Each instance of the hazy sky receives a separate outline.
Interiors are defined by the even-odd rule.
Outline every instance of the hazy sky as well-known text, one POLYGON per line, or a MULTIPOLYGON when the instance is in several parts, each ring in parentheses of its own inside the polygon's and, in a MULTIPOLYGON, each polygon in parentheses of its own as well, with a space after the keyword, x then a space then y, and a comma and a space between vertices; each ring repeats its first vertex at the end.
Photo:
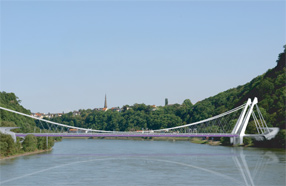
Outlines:
POLYGON ((223 91, 246 83, 275 66, 278 54, 282 52, 285 41, 285 1, 163 1, 97 1, 93 0, 85 1, 5 1, 1 0, 1 91, 14 92, 22 101, 22 105, 34 112, 66 112, 81 109, 96 108, 103 107, 105 92, 107 96, 108 107, 122 106, 126 104, 143 103, 147 104, 164 105, 164 99, 168 97, 169 103, 182 103, 185 99, 189 99, 194 103, 223 91))

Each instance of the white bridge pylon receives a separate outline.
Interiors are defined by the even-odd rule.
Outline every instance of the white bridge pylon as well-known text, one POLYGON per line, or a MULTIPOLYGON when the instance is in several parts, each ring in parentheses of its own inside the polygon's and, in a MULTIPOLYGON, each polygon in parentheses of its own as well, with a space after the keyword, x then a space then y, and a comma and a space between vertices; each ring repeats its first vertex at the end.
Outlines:
POLYGON ((260 110, 258 106, 258 100, 256 96, 253 101, 252 103, 250 98, 248 100, 236 124, 231 133, 233 134, 237 134, 240 136, 238 137, 234 137, 230 138, 230 142, 233 144, 243 144, 243 137, 252 137, 259 141, 262 141, 265 137, 265 139, 269 140, 275 137, 279 131, 279 127, 273 127, 269 128, 266 123, 260 110), (246 129, 250 118, 252 114, 257 131, 258 134, 245 134, 246 129), (255 106, 259 119, 256 116, 255 112, 253 110, 255 106), (247 108, 250 107, 249 109, 247 108))
POLYGON ((243 138, 246 137, 250 137, 254 138, 259 141, 261 141, 265 139, 269 140, 273 138, 277 135, 279 129, 280 128, 276 127, 269 128, 266 123, 257 104, 258 104, 258 100, 256 96, 253 101, 253 103, 250 98, 249 98, 246 104, 244 104, 233 109, 223 113, 207 119, 192 123, 184 125, 168 128, 156 130, 153 130, 157 132, 164 131, 168 132, 170 130, 179 129, 194 126, 208 122, 217 119, 235 112, 243 108, 243 109, 231 133, 230 134, 236 135, 239 137, 231 137, 230 140, 231 144, 238 145, 238 144, 242 145, 243 143, 243 138), (257 134, 245 134, 245 132, 249 122, 251 116, 253 116, 254 122, 257 130, 257 134), (256 107, 257 112, 259 119, 257 118, 255 113, 254 111, 254 107, 256 107))
MULTIPOLYGON (((171 130, 175 130, 180 129, 200 126, 204 131, 204 128, 209 128, 204 125, 207 123, 212 123, 210 128, 222 127, 223 128, 222 132, 216 131, 211 130, 213 134, 224 133, 226 137, 229 133, 229 136, 238 136, 236 137, 231 137, 230 142, 235 145, 239 144, 243 144, 243 137, 251 137, 257 140, 262 140, 266 139, 269 140, 275 137, 279 130, 279 128, 268 128, 264 119, 257 104, 259 100, 255 97, 252 103, 250 98, 246 103, 224 113, 211 117, 207 119, 192 123, 174 127, 155 130, 152 130, 152 132, 168 132, 171 130), (221 126, 221 122, 222 118, 242 109, 242 112, 237 120, 235 125, 231 132, 227 130, 224 130, 225 126, 221 126), (245 134, 246 129, 251 115, 253 116, 254 122, 257 130, 257 134, 245 134), (221 120, 217 124, 213 125, 213 121, 217 120, 221 120), (259 118, 258 120, 254 111, 253 110, 256 106, 256 112, 259 118)), ((68 128, 76 129, 81 131, 85 131, 85 133, 93 132, 100 133, 115 133, 115 131, 109 131, 101 130, 89 129, 67 125, 47 120, 39 118, 23 113, 2 107, 0 109, 28 117, 36 120, 43 121, 50 124, 63 127, 68 128)), ((206 133, 210 134, 210 132, 201 132, 206 134, 206 133)))

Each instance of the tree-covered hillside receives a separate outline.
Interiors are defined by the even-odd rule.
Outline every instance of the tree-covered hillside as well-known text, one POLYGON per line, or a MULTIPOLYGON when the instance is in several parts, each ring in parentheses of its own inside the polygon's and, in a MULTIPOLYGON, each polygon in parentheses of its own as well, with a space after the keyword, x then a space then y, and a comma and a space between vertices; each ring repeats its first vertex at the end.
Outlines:
MULTIPOLYGON (((15 143, 10 135, 0 133, 0 157, 4 157, 18 154, 22 154, 28 152, 33 152, 39 150, 46 150, 51 149, 54 144, 54 138, 49 136, 48 140, 48 146, 47 146, 45 137, 36 137, 32 135, 27 135, 22 143, 20 142, 20 138, 17 138, 17 142, 15 143)), ((36 128, 36 132, 39 132, 39 128, 36 127, 35 120, 30 118, 13 113, 2 110, 0 110, 0 127, 21 127, 18 129, 14 129, 13 132, 25 132, 23 133, 33 132, 36 128)), ((6 108, 7 108, 27 114, 31 114, 31 112, 23 107, 20 103, 21 102, 17 96, 13 93, 0 92, 0 106, 6 108)))
POLYGON ((265 73, 255 78, 248 83, 244 85, 236 87, 237 88, 230 89, 212 97, 210 97, 194 105, 192 109, 189 113, 191 117, 187 122, 191 122, 196 121, 202 118, 201 112, 205 112, 207 117, 226 111, 242 104, 248 100, 246 99, 257 97, 259 101, 258 106, 263 109, 263 114, 266 120, 268 125, 285 129, 285 122, 286 114, 285 110, 286 96, 286 88, 285 84, 286 78, 285 53, 285 46, 284 49, 284 53, 279 54, 276 67, 272 69, 270 69, 265 73))
MULTIPOLYGON (((34 127, 36 126, 35 120, 30 118, 6 111, 2 110, 0 110, 0 127, 6 127, 4 126, 11 127, 16 126, 21 128, 17 130, 19 131, 24 132, 30 132, 34 131, 34 127)), ((31 112, 23 107, 24 106, 20 105, 21 102, 17 96, 13 93, 0 92, 0 106, 6 108, 14 110, 20 112, 28 114, 31 114, 31 112)))
POLYGON ((184 105, 180 106, 178 104, 171 106, 156 108, 156 110, 151 106, 143 104, 135 104, 132 106, 124 106, 121 112, 109 110, 105 112, 104 111, 90 110, 92 109, 84 110, 80 110, 81 115, 77 116, 73 116, 71 112, 60 117, 53 118, 53 121, 80 127, 97 129, 100 130, 133 131, 145 129, 153 129, 171 127, 181 125, 182 123, 179 112, 184 109, 189 109, 191 108, 184 105), (178 115, 175 114, 178 113, 178 115))
MULTIPOLYGON (((278 55, 278 58, 276 62, 276 66, 272 69, 270 69, 265 73, 255 78, 248 83, 247 84, 230 89, 212 97, 207 98, 195 104, 188 114, 189 118, 181 118, 188 123, 189 123, 203 119, 224 112, 242 104, 246 102, 248 98, 252 98, 257 97, 259 101, 258 105, 267 123, 268 127, 278 127, 281 129, 275 139, 262 143, 256 142, 256 145, 262 146, 275 147, 285 147, 286 133, 286 67, 285 58, 286 44, 284 47, 284 51, 278 55)), ((254 122, 250 122, 246 132, 252 133, 254 129, 254 122)))

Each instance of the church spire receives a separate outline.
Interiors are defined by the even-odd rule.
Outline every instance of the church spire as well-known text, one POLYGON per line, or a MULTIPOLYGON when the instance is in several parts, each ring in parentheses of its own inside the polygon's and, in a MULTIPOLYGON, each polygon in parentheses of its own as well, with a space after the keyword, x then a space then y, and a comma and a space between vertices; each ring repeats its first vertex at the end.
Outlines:
POLYGON ((107 108, 107 102, 106 93, 105 96, 104 108, 107 108))

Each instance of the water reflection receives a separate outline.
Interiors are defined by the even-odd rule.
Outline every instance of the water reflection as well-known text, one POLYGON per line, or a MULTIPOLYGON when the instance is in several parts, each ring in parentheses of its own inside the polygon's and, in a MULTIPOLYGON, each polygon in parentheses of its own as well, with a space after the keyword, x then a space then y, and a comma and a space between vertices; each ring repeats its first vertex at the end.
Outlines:
POLYGON ((255 185, 254 179, 255 181, 267 166, 269 164, 275 164, 279 162, 279 161, 278 157, 273 153, 274 152, 268 151, 261 155, 256 157, 257 159, 257 161, 255 167, 252 171, 252 173, 251 173, 247 162, 247 158, 244 153, 243 150, 244 149, 234 149, 233 151, 239 155, 237 156, 232 157, 232 158, 244 181, 245 185, 255 185))
MULTIPOLYGON (((49 163, 40 166, 32 171, 27 171, 19 172, 12 177, 2 171, 0 185, 15 185, 15 183, 30 183, 32 179, 43 177, 43 179, 52 186, 53 172, 58 175, 63 174, 69 179, 75 176, 70 173, 70 178, 66 170, 78 169, 75 175, 79 175, 84 170, 95 172, 90 183, 80 183, 84 185, 89 185, 95 180, 101 185, 107 185, 114 183, 112 175, 110 175, 110 170, 115 171, 120 168, 117 173, 120 177, 123 172, 137 171, 137 185, 148 185, 148 180, 140 180, 140 174, 144 174, 144 177, 150 177, 153 175, 159 177, 163 175, 167 175, 172 178, 175 182, 166 182, 165 185, 172 185, 180 180, 182 185, 191 184, 198 185, 208 185, 211 183, 214 185, 284 185, 286 181, 281 179, 272 180, 274 174, 269 174, 269 171, 274 171, 278 165, 282 165, 279 170, 285 169, 285 162, 278 161, 283 157, 283 152, 262 151, 260 150, 254 151, 242 148, 228 148, 223 151, 228 153, 179 153, 124 153, 88 153, 84 154, 62 153, 49 153, 23 157, 22 159, 27 162, 44 161, 49 161, 49 163), (109 175, 108 180, 102 182, 98 182, 104 171, 109 175), (186 177, 191 179, 187 179, 182 182, 181 180, 186 177), (96 166, 97 169, 91 168, 96 166), (43 176, 48 174, 49 177, 43 176), (213 182, 208 180, 214 180, 213 182)), ((1 167, 1 171, 5 169, 5 165, 11 165, 11 160, 0 161, 1 167)), ((125 185, 118 182, 118 185, 125 185)), ((219 149, 220 147, 213 147, 219 149)), ((77 185, 76 181, 74 184, 77 185)))

